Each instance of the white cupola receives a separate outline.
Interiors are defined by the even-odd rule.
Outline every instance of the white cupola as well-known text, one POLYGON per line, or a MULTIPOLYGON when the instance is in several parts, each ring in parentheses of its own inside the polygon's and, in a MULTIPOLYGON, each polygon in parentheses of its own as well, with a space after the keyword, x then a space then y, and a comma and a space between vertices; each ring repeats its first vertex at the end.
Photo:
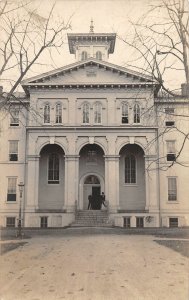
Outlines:
POLYGON ((90 32, 88 33, 77 33, 79 34, 72 33, 68 34, 68 41, 70 53, 75 55, 77 61, 85 60, 91 58, 95 58, 95 59, 107 61, 110 53, 111 55, 114 51, 116 37, 116 33, 94 33, 93 19, 92 21, 91 19, 90 32))

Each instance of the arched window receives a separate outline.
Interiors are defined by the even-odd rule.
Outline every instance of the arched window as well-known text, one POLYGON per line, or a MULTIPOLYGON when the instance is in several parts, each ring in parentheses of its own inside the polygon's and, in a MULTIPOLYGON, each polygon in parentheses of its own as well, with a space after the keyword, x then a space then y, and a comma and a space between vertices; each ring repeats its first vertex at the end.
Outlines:
POLYGON ((86 51, 82 51, 81 56, 81 60, 86 60, 88 55, 87 56, 87 52, 86 51))
POLYGON ((129 155, 125 157, 125 183, 132 184, 132 183, 136 183, 136 160, 134 155, 129 155))
POLYGON ((128 107, 127 103, 123 103, 122 106, 122 123, 124 124, 128 124, 129 123, 128 112, 128 107))
POLYGON ((60 103, 58 103, 57 105, 56 103, 55 118, 55 123, 58 124, 62 123, 62 107, 60 103))
POLYGON ((48 168, 48 183, 51 184, 58 184, 59 182, 59 155, 56 153, 52 153, 49 155, 48 168))
POLYGON ((96 59, 101 60, 102 60, 102 52, 101 51, 97 51, 96 54, 96 59))
POLYGON ((85 180, 84 184, 100 184, 100 182, 98 178, 94 175, 89 175, 85 180))
POLYGON ((102 120, 102 107, 101 103, 98 103, 98 102, 94 104, 94 124, 101 124, 102 120))
POLYGON ((140 123, 140 108, 139 104, 135 104, 134 107, 134 123, 140 123))
POLYGON ((44 123, 50 123, 50 105, 48 104, 47 103, 44 107, 44 123))
POLYGON ((83 106, 83 123, 85 124, 89 124, 89 119, 90 107, 88 103, 85 103, 83 106))

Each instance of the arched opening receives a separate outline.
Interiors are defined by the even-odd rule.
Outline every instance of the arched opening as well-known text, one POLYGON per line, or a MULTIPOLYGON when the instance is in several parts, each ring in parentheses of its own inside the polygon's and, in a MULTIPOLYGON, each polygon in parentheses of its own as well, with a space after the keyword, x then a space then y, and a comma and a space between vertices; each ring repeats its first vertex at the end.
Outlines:
POLYGON ((80 154, 79 165, 80 190, 79 193, 79 205, 80 209, 87 209, 88 207, 88 199, 89 195, 92 195, 97 202, 97 198, 99 199, 101 192, 104 192, 104 181, 105 169, 104 152, 102 148, 96 144, 88 144, 83 147, 80 151, 79 156, 80 154))
POLYGON ((81 59, 82 61, 87 59, 88 56, 87 51, 82 51, 81 55, 81 59))
POLYGON ((97 51, 96 54, 96 59, 101 60, 102 60, 102 52, 101 51, 97 51))
POLYGON ((39 169, 39 190, 38 205, 39 209, 44 210, 48 209, 57 210, 62 209, 64 203, 65 169, 64 152, 62 148, 58 145, 54 144, 48 144, 43 147, 40 152, 39 169))
POLYGON ((128 211, 137 210, 142 211, 140 210, 145 210, 146 201, 145 182, 145 166, 144 151, 139 145, 135 144, 128 144, 123 147, 120 151, 120 163, 119 170, 120 181, 119 179, 120 184, 119 188, 120 194, 120 198, 119 196, 120 201, 119 206, 120 204, 120 209, 128 211))

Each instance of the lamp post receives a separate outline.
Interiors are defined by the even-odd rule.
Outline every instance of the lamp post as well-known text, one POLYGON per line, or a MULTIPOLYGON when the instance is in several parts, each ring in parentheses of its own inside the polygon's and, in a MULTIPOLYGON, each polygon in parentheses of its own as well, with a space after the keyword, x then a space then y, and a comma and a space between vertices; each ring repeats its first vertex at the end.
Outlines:
POLYGON ((22 235, 22 199, 24 184, 25 183, 21 182, 18 184, 19 190, 20 201, 19 206, 19 213, 18 224, 18 228, 17 237, 20 237, 21 239, 22 235))

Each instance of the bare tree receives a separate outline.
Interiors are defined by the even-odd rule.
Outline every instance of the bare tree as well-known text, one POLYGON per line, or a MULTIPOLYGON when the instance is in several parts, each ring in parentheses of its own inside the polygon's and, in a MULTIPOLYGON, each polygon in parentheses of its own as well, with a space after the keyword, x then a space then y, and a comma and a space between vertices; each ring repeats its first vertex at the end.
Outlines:
POLYGON ((31 9, 31 1, 25 1, 17 2, 5 0, 0 0, 0 32, 1 36, 0 47, 0 74, 2 82, 8 82, 8 91, 4 93, 1 102, 1 107, 9 101, 14 95, 15 91, 16 91, 25 75, 30 71, 34 64, 40 63, 39 58, 46 51, 51 51, 53 48, 56 52, 62 46, 64 34, 70 27, 70 19, 65 23, 64 21, 58 22, 54 20, 53 15, 55 3, 51 8, 47 17, 43 17, 37 13, 36 8, 31 9), (5 75, 10 73, 10 71, 15 74, 14 80, 7 79, 5 75))
MULTIPOLYGON (((184 73, 187 87, 189 86, 189 4, 187 0, 155 0, 153 3, 147 13, 144 15, 135 23, 131 21, 133 28, 133 36, 129 38, 118 37, 130 47, 134 49, 137 56, 137 58, 131 61, 127 62, 127 65, 136 69, 140 61, 140 70, 151 74, 159 83, 162 89, 172 95, 175 95, 175 91, 170 89, 164 79, 167 72, 176 71, 178 76, 179 71, 180 72, 184 73)), ((187 90, 189 96, 189 87, 187 90)))

